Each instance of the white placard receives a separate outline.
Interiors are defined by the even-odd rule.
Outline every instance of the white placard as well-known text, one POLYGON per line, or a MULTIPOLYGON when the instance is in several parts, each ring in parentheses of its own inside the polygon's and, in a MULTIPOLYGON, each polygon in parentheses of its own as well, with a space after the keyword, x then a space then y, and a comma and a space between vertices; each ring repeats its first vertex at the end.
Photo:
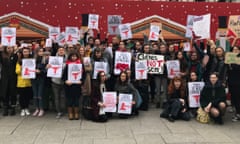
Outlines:
POLYGON ((116 109, 117 99, 117 93, 115 92, 103 92, 103 102, 105 106, 103 109, 104 112, 116 112, 117 108, 116 109))
POLYGON ((185 37, 190 38, 192 38, 193 24, 194 19, 194 15, 188 15, 187 17, 187 21, 186 30, 185 37))
POLYGON ((63 63, 63 57, 54 56, 50 56, 49 59, 49 63, 50 67, 48 69, 47 73, 47 77, 60 78, 62 77, 63 63))
POLYGON ((96 79, 97 78, 97 74, 102 71, 104 71, 105 74, 107 74, 107 63, 103 62, 94 62, 93 77, 93 79, 96 79))
POLYGON ((52 47, 52 39, 49 38, 47 39, 46 40, 45 46, 48 47, 52 47))
POLYGON ((194 32, 197 37, 201 37, 198 39, 205 39, 210 38, 210 26, 211 18, 211 14, 205 14, 207 15, 198 16, 194 16, 193 29, 194 32))
POLYGON ((196 108, 200 106, 200 96, 201 90, 202 90, 204 86, 204 82, 188 82, 188 86, 189 100, 189 107, 192 108, 196 108))
POLYGON ((91 63, 90 57, 84 57, 83 60, 84 65, 90 65, 91 63))
POLYGON ((36 63, 35 59, 22 59, 22 78, 25 79, 35 79, 36 77, 36 63))
POLYGON ((50 27, 49 30, 49 38, 55 41, 57 41, 57 38, 60 33, 60 27, 50 27))
POLYGON ((63 32, 61 33, 57 36, 57 41, 60 46, 61 46, 65 45, 66 41, 65 40, 65 33, 63 32))
POLYGON ((79 37, 79 32, 78 27, 66 27, 65 32, 65 40, 67 44, 73 44, 74 45, 78 43, 79 37))
POLYGON ((143 60, 139 61, 136 61, 135 64, 135 78, 138 80, 147 79, 147 73, 148 69, 147 64, 147 60, 143 60))
POLYGON ((119 30, 119 26, 121 23, 121 19, 123 18, 119 15, 108 15, 108 33, 111 35, 116 35, 120 34, 119 30))
POLYGON ((120 24, 119 27, 120 37, 121 35, 121 40, 125 40, 130 39, 132 38, 132 34, 131 27, 129 23, 125 24, 120 24))
POLYGON ((126 70, 126 69, 130 69, 131 63, 131 53, 129 52, 124 52, 116 51, 115 53, 115 57, 114 70, 114 74, 120 74, 120 72, 126 70))
POLYGON ((151 24, 150 27, 149 40, 158 41, 159 37, 159 35, 160 27, 157 25, 155 25, 151 24))
POLYGON ((132 103, 133 95, 131 94, 119 94, 118 110, 118 113, 123 114, 131 114, 132 110, 132 103))
POLYGON ((89 17, 88 22, 88 28, 91 29, 98 29, 99 21, 99 15, 95 14, 89 14, 89 15, 88 19, 89 17))
POLYGON ((15 46, 16 44, 16 28, 4 27, 2 27, 1 32, 1 42, 3 46, 15 46))
POLYGON ((81 80, 82 76, 82 71, 83 73, 82 68, 82 64, 68 64, 68 80, 72 82, 73 83, 77 83, 81 80))
POLYGON ((179 60, 170 60, 166 61, 167 70, 168 74, 168 78, 172 79, 173 78, 176 76, 179 76, 180 74, 180 65, 179 60))
POLYGON ((191 51, 191 46, 189 42, 185 42, 183 43, 184 51, 191 51))

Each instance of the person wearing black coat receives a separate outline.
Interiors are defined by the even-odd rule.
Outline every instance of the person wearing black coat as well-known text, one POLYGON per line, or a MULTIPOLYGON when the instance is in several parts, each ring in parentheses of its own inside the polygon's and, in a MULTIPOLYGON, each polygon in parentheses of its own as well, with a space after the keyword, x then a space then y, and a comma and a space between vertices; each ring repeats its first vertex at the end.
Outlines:
POLYGON ((18 58, 16 54, 14 54, 14 48, 12 47, 4 47, 2 52, 0 54, 1 72, 1 84, 0 82, 1 91, 0 95, 3 100, 3 116, 11 115, 15 115, 16 111, 15 113, 16 99, 17 101, 16 94, 16 90, 17 76, 15 72, 15 69, 17 61, 18 58))
POLYGON ((200 104, 204 111, 210 114, 210 118, 211 116, 215 122, 219 124, 223 124, 222 116, 224 115, 226 108, 226 94, 225 89, 221 82, 218 79, 218 75, 217 73, 214 73, 210 74, 210 82, 209 82, 206 84, 201 92, 200 97, 200 104))

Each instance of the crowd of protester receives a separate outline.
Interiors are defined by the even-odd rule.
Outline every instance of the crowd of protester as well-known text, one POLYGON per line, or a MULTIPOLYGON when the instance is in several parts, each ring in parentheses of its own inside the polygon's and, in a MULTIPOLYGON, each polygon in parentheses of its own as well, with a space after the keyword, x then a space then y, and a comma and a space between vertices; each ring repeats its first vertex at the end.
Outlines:
MULTIPOLYGON (((149 108, 149 103, 154 103, 156 108, 164 108, 160 116, 172 122, 178 119, 189 120, 196 115, 196 110, 189 108, 188 102, 187 83, 204 81, 205 85, 201 93, 200 100, 200 105, 210 116, 216 123, 223 124, 222 116, 224 115, 227 106, 226 101, 227 93, 224 89, 228 88, 231 95, 231 104, 235 109, 235 113, 232 118, 232 122, 240 120, 240 81, 239 77, 240 69, 240 65, 236 64, 224 64, 225 52, 223 48, 217 45, 211 40, 207 40, 206 44, 202 41, 194 41, 193 47, 191 51, 186 52, 181 44, 176 46, 174 43, 167 42, 161 37, 156 41, 148 41, 144 35, 144 41, 133 40, 121 41, 118 37, 106 38, 101 41, 99 33, 96 38, 89 36, 87 31, 82 40, 76 45, 67 45, 61 46, 54 42, 51 48, 38 45, 33 48, 31 44, 23 47, 18 46, 14 47, 1 46, 0 61, 0 84, 1 104, 3 111, 2 116, 15 115, 18 110, 16 107, 19 103, 21 116, 30 116, 41 117, 45 115, 46 111, 50 109, 50 105, 55 106, 51 108, 56 112, 56 118, 61 118, 66 111, 70 120, 79 120, 80 108, 83 116, 87 119, 99 122, 105 122, 110 118, 116 115, 115 113, 100 113, 99 110, 105 106, 103 102, 102 93, 106 91, 116 91, 118 96, 119 93, 127 93, 133 95, 131 114, 118 114, 118 118, 128 118, 139 115, 139 110, 147 111, 149 108), (166 66, 162 74, 148 74, 148 78, 144 80, 135 80, 135 62, 139 53, 150 54, 163 55, 165 62, 169 60, 179 60, 180 64, 180 74, 171 79, 168 78, 166 66), (116 51, 127 52, 131 52, 131 67, 124 69, 118 76, 113 73, 115 54, 116 51), (49 56, 55 56, 64 57, 63 74, 61 78, 51 78, 46 76, 47 70, 51 66, 48 62, 49 56), (36 61, 36 79, 23 79, 21 73, 22 59, 34 58, 36 61), (81 80, 77 83, 72 83, 67 79, 68 65, 73 63, 83 64, 83 75, 81 80), (92 79, 93 72, 95 62, 103 62, 107 63, 107 72, 99 72, 96 79, 92 79), (91 63, 84 64, 84 57, 90 57, 91 63), (32 103, 35 110, 31 113, 32 109, 29 109, 32 103), (138 104, 140 98, 141 100, 140 106, 138 104)), ((234 46, 230 49, 239 57, 240 50, 238 46, 234 46)))

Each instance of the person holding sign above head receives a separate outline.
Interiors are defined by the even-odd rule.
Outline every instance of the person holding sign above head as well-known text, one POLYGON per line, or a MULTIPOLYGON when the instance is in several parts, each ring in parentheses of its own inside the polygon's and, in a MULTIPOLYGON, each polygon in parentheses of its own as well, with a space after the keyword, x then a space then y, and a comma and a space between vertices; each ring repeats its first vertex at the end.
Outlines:
POLYGON ((68 58, 66 62, 66 66, 64 70, 63 77, 64 84, 65 88, 65 92, 67 103, 68 110, 68 114, 69 120, 74 120, 72 119, 78 120, 79 118, 79 99, 81 95, 81 85, 82 85, 85 78, 85 75, 84 68, 77 52, 73 52, 68 55, 68 58))
POLYGON ((210 74, 210 82, 206 83, 206 84, 201 92, 200 97, 200 104, 202 108, 203 108, 205 112, 209 113, 210 117, 212 117, 215 122, 219 124, 223 124, 222 116, 224 115, 226 108, 226 94, 225 89, 221 82, 220 83, 218 75, 215 71, 214 73, 210 74))
POLYGON ((177 76, 175 76, 171 81, 168 87, 168 100, 167 105, 163 111, 160 115, 160 117, 166 118, 171 122, 173 122, 178 119, 182 119, 188 121, 190 120, 190 116, 188 112, 187 111, 186 91, 186 87, 181 77, 177 76))
POLYGON ((93 82, 92 85, 91 99, 92 113, 92 120, 98 122, 105 122, 109 119, 108 118, 105 112, 102 112, 102 109, 106 106, 103 101, 103 92, 105 92, 109 89, 108 88, 106 84, 106 75, 104 71, 99 71, 101 72, 98 72, 96 81, 93 82))
MULTIPOLYGON (((36 77, 33 79, 31 79, 31 81, 33 92, 33 96, 35 103, 36 110, 35 111, 33 114, 33 116, 38 116, 40 117, 44 115, 43 104, 43 103, 44 85, 46 77, 46 68, 45 70, 46 64, 43 57, 44 51, 44 49, 39 47, 35 50, 35 52, 36 68, 34 72, 36 73, 36 77)), ((31 74, 31 71, 30 72, 31 74)))
POLYGON ((16 87, 17 77, 15 71, 17 60, 18 59, 16 54, 14 52, 14 48, 9 46, 5 46, 4 45, 3 50, 0 54, 1 70, 1 85, 0 83, 1 90, 0 94, 3 99, 3 116, 11 115, 15 115, 16 97, 16 87))
POLYGON ((127 73, 124 71, 122 71, 119 76, 119 78, 115 86, 115 90, 117 93, 118 98, 120 94, 130 94, 132 95, 132 99, 131 106, 129 107, 124 107, 124 109, 131 109, 131 112, 128 114, 119 114, 119 117, 122 118, 127 118, 133 114, 135 113, 136 109, 137 98, 136 97, 137 95, 136 90, 132 84, 128 82, 128 78, 129 80, 127 73))
POLYGON ((22 76, 22 59, 32 58, 30 57, 32 57, 30 53, 30 49, 25 47, 24 46, 18 54, 18 61, 16 65, 17 83, 17 89, 19 96, 19 101, 21 109, 20 117, 21 116, 29 116, 30 114, 28 107, 29 109, 29 103, 32 96, 31 80, 29 79, 23 79, 22 76))

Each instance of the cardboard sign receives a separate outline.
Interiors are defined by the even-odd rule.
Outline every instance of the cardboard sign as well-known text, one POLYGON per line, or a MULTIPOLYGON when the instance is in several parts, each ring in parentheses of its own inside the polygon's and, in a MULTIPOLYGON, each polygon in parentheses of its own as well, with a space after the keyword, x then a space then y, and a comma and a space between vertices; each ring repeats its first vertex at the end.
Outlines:
POLYGON ((126 69, 130 69, 131 63, 131 53, 129 52, 124 52, 116 51, 115 53, 115 57, 114 70, 114 74, 120 74, 120 72, 126 70, 126 69))
POLYGON ((147 79, 147 73, 148 69, 147 64, 147 60, 143 60, 139 61, 136 61, 135 64, 135 78, 138 80, 147 79))
POLYGON ((96 79, 97 78, 97 74, 102 71, 106 72, 104 73, 107 74, 107 63, 103 62, 94 62, 93 77, 93 79, 96 79))
POLYGON ((240 64, 240 57, 237 57, 238 54, 236 53, 231 52, 227 52, 225 55, 225 63, 228 64, 240 64))
POLYGON ((4 27, 2 27, 1 32, 1 42, 3 46, 15 46, 16 44, 16 28, 4 27))
POLYGON ((49 38, 52 40, 57 41, 57 37, 60 33, 60 27, 50 27, 49 30, 49 38))
POLYGON ((141 53, 137 55, 137 59, 140 60, 147 60, 148 72, 148 73, 153 74, 163 74, 164 69, 164 65, 165 61, 164 60, 164 56, 162 55, 160 55, 146 54, 141 53))
POLYGON ((68 64, 68 80, 72 82, 73 83, 77 83, 81 80, 82 76, 82 64, 68 64))
POLYGON ((22 78, 25 79, 35 79, 36 77, 36 63, 35 59, 22 59, 22 78))
POLYGON ((129 23, 125 24, 120 24, 119 27, 120 34, 121 38, 121 40, 125 40, 130 39, 132 38, 132 34, 131 27, 129 23))
POLYGON ((98 29, 99 21, 99 15, 93 14, 89 14, 88 27, 90 29, 98 29))
POLYGON ((74 45, 78 43, 79 37, 79 32, 78 27, 66 27, 65 32, 65 42, 68 44, 73 44, 74 45))
POLYGON ((200 106, 200 96, 201 90, 202 90, 204 86, 204 82, 188 82, 188 86, 189 100, 189 107, 192 108, 196 108, 200 106))
POLYGON ((180 75, 180 65, 179 60, 168 60, 170 61, 166 61, 167 70, 168 74, 168 78, 172 79, 176 76, 180 75))
POLYGON ((108 15, 108 33, 111 35, 116 35, 120 34, 119 30, 119 26, 121 23, 121 19, 123 18, 119 15, 108 15))
POLYGON ((132 108, 132 102, 133 98, 132 94, 119 94, 118 110, 118 113, 123 114, 131 114, 132 108))
POLYGON ((159 37, 159 35, 160 27, 157 25, 151 24, 150 27, 149 40, 156 41, 158 41, 159 37))
POLYGON ((117 93, 115 92, 103 92, 103 102, 105 106, 103 109, 104 112, 116 112, 117 108, 116 106, 117 102, 117 93))
POLYGON ((240 38, 240 15, 231 15, 233 16, 229 16, 228 27, 228 35, 231 36, 240 38))
POLYGON ((207 15, 198 16, 194 16, 193 25, 193 30, 196 36, 200 38, 198 39, 205 39, 210 38, 210 28, 211 18, 211 14, 205 14, 207 15))
POLYGON ((47 77, 60 78, 62 77, 63 63, 63 57, 51 56, 49 58, 49 63, 51 66, 52 67, 48 68, 47 75, 47 77))

